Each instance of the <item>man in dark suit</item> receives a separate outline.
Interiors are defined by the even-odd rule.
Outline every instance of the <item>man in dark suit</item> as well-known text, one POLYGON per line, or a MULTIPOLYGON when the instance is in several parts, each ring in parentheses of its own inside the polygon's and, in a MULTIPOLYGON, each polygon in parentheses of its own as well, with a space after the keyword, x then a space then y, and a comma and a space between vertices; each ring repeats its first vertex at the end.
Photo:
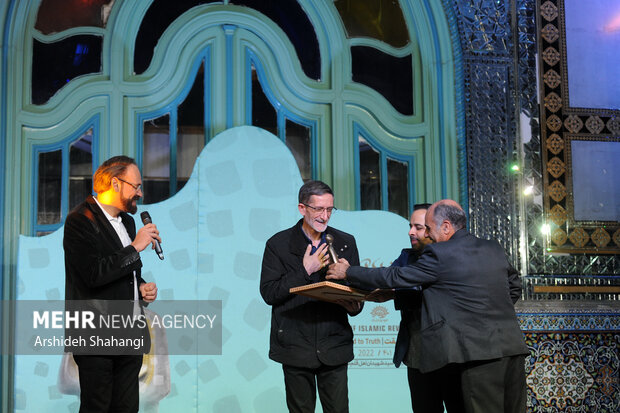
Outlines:
MULTIPOLYGON (((448 413, 463 412, 463 407, 462 397, 460 389, 460 374, 454 369, 441 369, 427 373, 422 373, 419 369, 412 367, 407 367, 407 374, 413 413, 444 413, 444 406, 448 413)), ((395 309, 401 311, 401 320, 394 352, 393 362, 397 368, 403 361, 407 364, 407 351, 417 351, 409 347, 411 334, 420 330, 420 322, 423 299, 421 286, 392 290, 376 290, 365 299, 369 301, 383 302, 393 298, 395 309)), ((426 245, 432 242, 426 235, 425 217, 431 203, 415 204, 410 220, 409 236, 412 248, 405 248, 391 266, 402 267, 415 263, 421 255, 426 245)))
MULTIPOLYGON (((147 283, 142 279, 140 271, 142 264, 139 253, 156 240, 161 241, 158 230, 154 224, 145 225, 136 233, 134 220, 128 213, 134 214, 137 210, 136 202, 142 197, 141 175, 133 159, 125 156, 116 156, 106 161, 98 168, 93 177, 93 184, 97 197, 90 196, 70 213, 65 222, 63 242, 66 274, 65 297, 69 306, 77 300, 108 300, 153 302, 157 296, 157 286, 153 283, 147 283)), ((142 355, 91 355, 85 350, 73 355, 79 370, 80 393, 80 412, 137 412, 139 407, 138 375, 142 362, 142 355)))
POLYGON ((361 304, 355 301, 327 302, 289 293, 290 288, 306 285, 324 280, 329 257, 326 235, 330 234, 334 237, 333 245, 338 255, 359 266, 359 257, 354 237, 327 225, 334 208, 333 192, 327 184, 319 181, 309 181, 300 188, 298 209, 303 217, 295 226, 276 234, 267 241, 263 258, 260 286, 260 292, 266 303, 272 306, 272 314, 269 358, 283 365, 287 405, 290 412, 315 412, 317 386, 324 413, 348 413, 347 365, 353 358, 353 333, 348 321, 348 315, 357 315, 361 310, 361 304))
POLYGON ((423 297, 419 331, 412 332, 409 348, 417 350, 407 352, 406 363, 424 373, 443 369, 457 369, 460 373, 464 405, 467 412, 497 412, 524 413, 526 408, 526 393, 524 359, 528 351, 514 311, 514 304, 520 296, 521 289, 518 275, 508 262, 501 246, 496 242, 477 238, 465 231, 466 217, 461 207, 453 200, 442 200, 432 205, 426 214, 425 223, 428 236, 435 242, 426 247, 421 257, 413 264, 409 266, 368 269, 349 265, 345 260, 331 266, 326 279, 347 279, 351 285, 364 289, 381 288, 407 288, 421 284, 423 297))

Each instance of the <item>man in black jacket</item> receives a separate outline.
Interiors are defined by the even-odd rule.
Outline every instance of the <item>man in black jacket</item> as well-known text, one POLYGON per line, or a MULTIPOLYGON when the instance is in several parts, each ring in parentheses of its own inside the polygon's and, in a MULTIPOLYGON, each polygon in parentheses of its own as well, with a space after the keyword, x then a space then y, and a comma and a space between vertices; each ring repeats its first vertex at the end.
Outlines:
POLYGON ((338 304, 320 301, 303 296, 289 293, 290 288, 306 285, 324 280, 328 262, 326 235, 330 233, 334 237, 333 245, 338 255, 359 266, 359 258, 354 236, 327 226, 334 208, 333 192, 327 184, 319 181, 309 181, 300 188, 298 209, 303 217, 295 226, 276 234, 267 241, 262 264, 260 291, 265 302, 272 306, 272 315, 269 358, 283 365, 287 404, 290 412, 315 412, 317 386, 324 413, 348 413, 347 365, 353 358, 353 333, 348 321, 348 315, 357 315, 361 310, 361 304, 354 301, 343 301, 338 304))
POLYGON ((503 412, 510 413, 524 413, 526 408, 525 357, 528 352, 514 309, 514 304, 520 296, 521 287, 518 274, 508 262, 501 246, 496 242, 477 238, 467 232, 465 212, 454 200, 442 200, 432 205, 426 215, 426 233, 435 243, 427 245, 421 257, 414 263, 405 267, 393 267, 368 269, 350 265, 343 260, 329 267, 327 279, 347 279, 351 285, 364 289, 379 288, 407 288, 421 284, 423 298, 419 331, 412 332, 410 347, 417 350, 407 352, 406 364, 425 373, 447 368, 457 368, 460 374, 465 411, 469 413, 503 412))
MULTIPOLYGON (((161 241, 158 230, 154 224, 145 225, 136 233, 134 220, 127 212, 134 214, 137 210, 136 202, 142 197, 141 175, 133 159, 125 156, 116 156, 106 161, 98 168, 93 177, 93 184, 97 197, 90 196, 70 213, 65 221, 63 244, 65 255, 65 297, 68 306, 78 305, 76 300, 114 300, 118 303, 141 300, 152 302, 157 298, 157 286, 153 283, 147 283, 142 279, 140 271, 142 264, 139 253, 156 240, 161 241)), ((81 349, 73 356, 78 366, 80 387, 80 412, 137 412, 139 405, 138 375, 142 362, 142 355, 89 354, 81 349)), ((147 336, 145 343, 151 343, 147 336)))

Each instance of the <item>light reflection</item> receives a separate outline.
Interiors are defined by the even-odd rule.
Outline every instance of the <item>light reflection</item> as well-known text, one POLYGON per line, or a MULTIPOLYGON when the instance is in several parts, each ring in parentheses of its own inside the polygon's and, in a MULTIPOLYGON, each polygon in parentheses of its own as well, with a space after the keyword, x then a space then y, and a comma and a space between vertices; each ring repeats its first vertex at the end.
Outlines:
POLYGON ((604 31, 607 33, 609 33, 620 30, 620 14, 617 14, 616 16, 612 18, 610 22, 606 25, 605 24, 604 31))

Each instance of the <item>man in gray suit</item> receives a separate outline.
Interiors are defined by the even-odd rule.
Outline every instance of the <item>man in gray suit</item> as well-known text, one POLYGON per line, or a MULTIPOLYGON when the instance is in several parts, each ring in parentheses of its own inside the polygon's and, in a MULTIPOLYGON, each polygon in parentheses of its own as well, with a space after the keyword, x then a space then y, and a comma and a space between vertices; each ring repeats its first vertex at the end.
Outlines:
POLYGON ((409 346, 417 350, 407 352, 407 364, 425 373, 445 368, 460 370, 464 405, 467 412, 497 412, 524 413, 526 408, 526 390, 524 364, 528 351, 514 311, 514 304, 520 296, 521 287, 517 273, 508 262, 501 246, 496 242, 477 238, 467 232, 465 212, 454 200, 442 200, 432 205, 426 215, 425 222, 428 235, 435 243, 428 245, 421 256, 414 264, 403 267, 373 268, 351 267, 344 259, 330 266, 326 279, 347 279, 352 286, 367 290, 375 289, 405 288, 422 285, 423 304, 421 312, 420 329, 411 336, 409 346))

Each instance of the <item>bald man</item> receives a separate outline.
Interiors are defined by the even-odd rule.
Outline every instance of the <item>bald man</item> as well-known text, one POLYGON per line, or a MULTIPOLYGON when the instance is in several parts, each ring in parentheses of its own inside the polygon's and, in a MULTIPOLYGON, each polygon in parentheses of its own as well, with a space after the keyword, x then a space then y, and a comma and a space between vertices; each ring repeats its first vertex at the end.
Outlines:
POLYGON ((466 231, 466 216, 459 204, 452 200, 442 200, 432 205, 427 212, 425 222, 427 236, 434 242, 428 245, 419 259, 414 263, 405 267, 371 268, 351 266, 344 260, 330 266, 326 279, 346 279, 350 285, 367 290, 422 286, 422 303, 420 329, 411 335, 409 346, 417 351, 408 351, 404 363, 425 373, 446 370, 459 372, 461 379, 461 388, 465 412, 492 412, 523 413, 526 409, 526 391, 524 365, 527 348, 514 311, 514 304, 520 296, 521 286, 517 273, 507 261, 504 250, 497 242, 477 238, 466 231))

